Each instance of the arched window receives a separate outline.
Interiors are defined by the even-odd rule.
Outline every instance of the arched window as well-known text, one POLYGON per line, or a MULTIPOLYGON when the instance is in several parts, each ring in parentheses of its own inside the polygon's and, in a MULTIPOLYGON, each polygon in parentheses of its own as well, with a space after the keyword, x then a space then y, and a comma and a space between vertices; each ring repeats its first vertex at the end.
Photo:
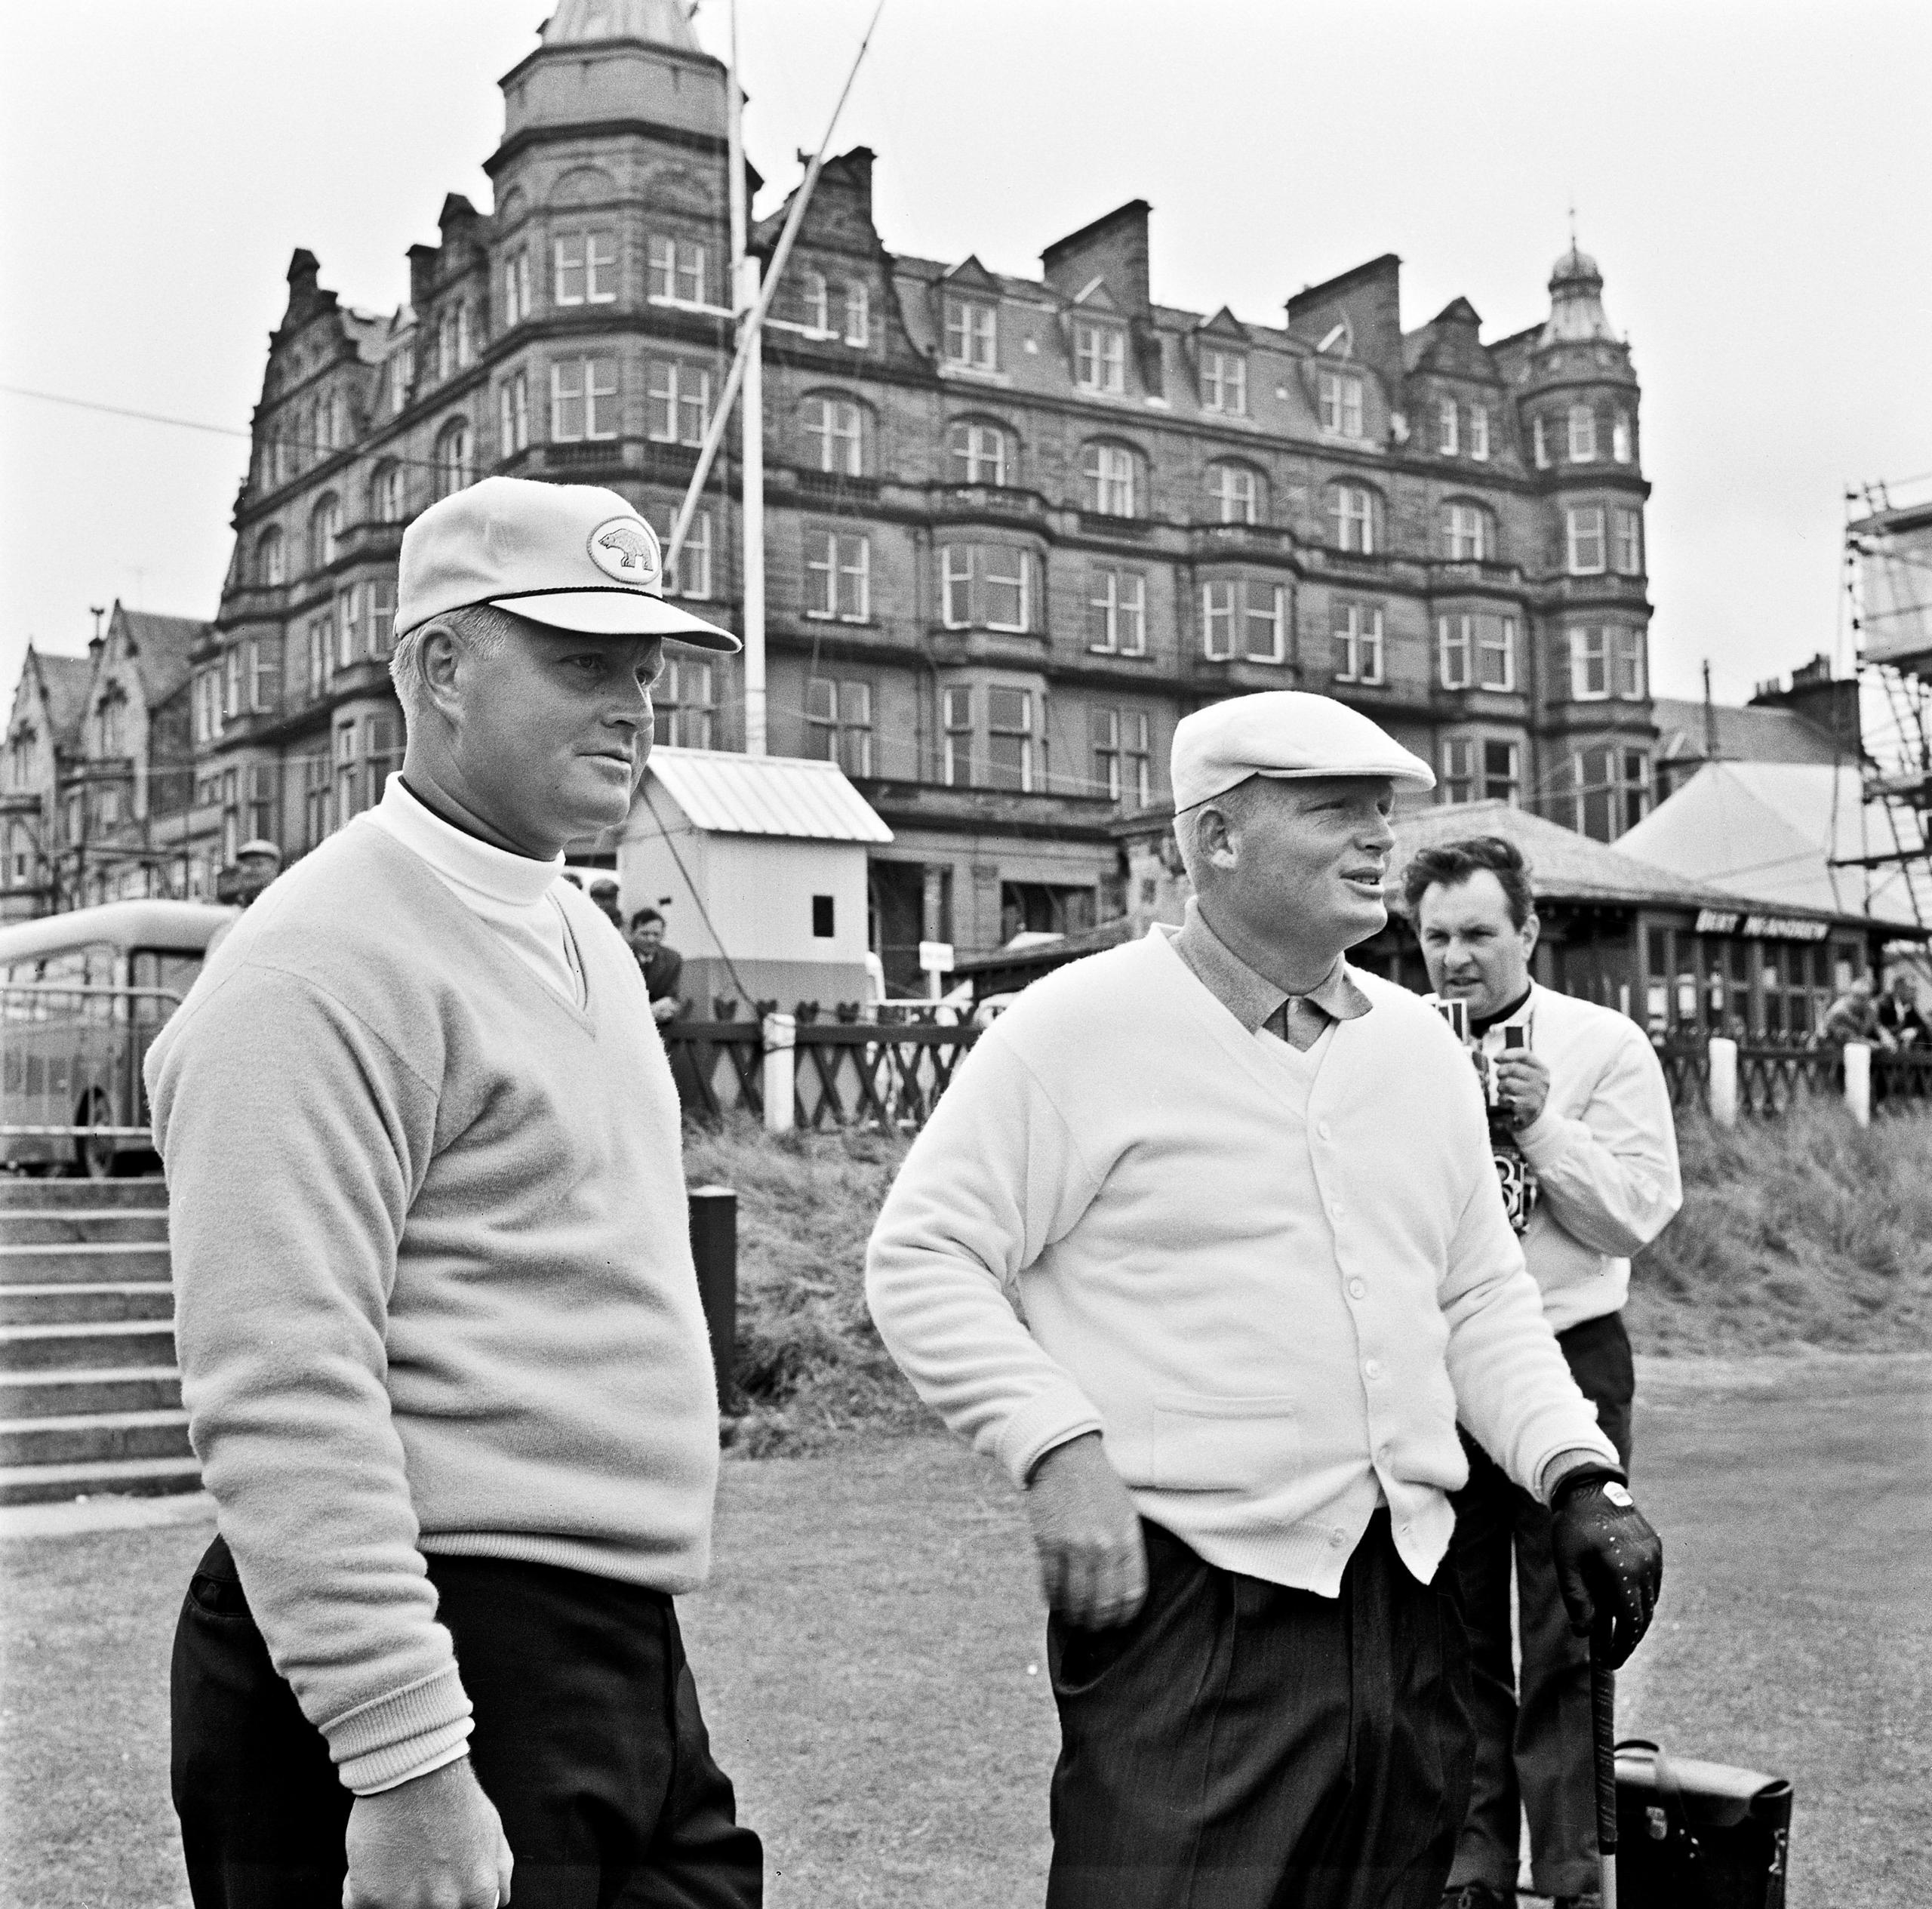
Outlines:
POLYGON ((1137 451, 1123 445, 1100 442, 1088 443, 1082 451, 1083 508, 1096 514, 1131 518, 1143 513, 1146 500, 1143 461, 1137 451))
POLYGON ((342 521, 340 498, 331 491, 317 503, 311 516, 309 534, 308 565, 311 571, 326 568, 334 562, 339 553, 342 521))
POLYGON ((448 496, 466 487, 475 479, 472 433, 466 419, 452 419, 443 429, 435 442, 435 464, 438 497, 448 496))
POLYGON ((400 463, 390 460, 377 466, 371 482, 371 516, 375 522, 391 524, 401 522, 405 513, 403 470, 400 463))
POLYGON ((867 466, 865 411, 856 401, 837 395, 820 394, 804 398, 800 407, 801 427, 808 443, 808 466, 824 472, 857 476, 865 474, 867 466))
POLYGON ((1246 464, 1225 461, 1211 463, 1207 468, 1207 489, 1214 520, 1223 523, 1257 524, 1264 520, 1266 480, 1259 471, 1246 464))
POLYGON ((286 580, 286 550, 283 532, 278 526, 271 525, 263 532, 256 545, 255 581, 261 587, 281 587, 286 580))
POLYGON ((1017 465, 1011 433, 996 421, 982 418, 961 418, 952 420, 948 430, 948 446, 952 476, 960 484, 1005 486, 1014 482, 1017 465))
POLYGON ((1374 492, 1363 486, 1338 483, 1327 488, 1326 513, 1330 544, 1338 551, 1373 555, 1381 547, 1380 500, 1374 492))
POLYGON ((1446 502, 1441 507, 1438 516, 1441 555, 1452 561, 1492 560, 1497 556, 1494 520, 1488 509, 1478 503, 1465 500, 1446 502))

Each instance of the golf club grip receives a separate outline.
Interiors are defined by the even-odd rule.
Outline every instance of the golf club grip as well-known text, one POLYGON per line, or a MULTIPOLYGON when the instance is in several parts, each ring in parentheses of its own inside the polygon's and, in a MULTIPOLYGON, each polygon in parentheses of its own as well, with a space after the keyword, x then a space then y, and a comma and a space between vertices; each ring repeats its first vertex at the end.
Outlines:
POLYGON ((1599 1646, 1593 1640, 1591 1656, 1591 1683, 1598 1846, 1604 1855, 1614 1855, 1617 1843, 1617 1809, 1615 1749, 1615 1672, 1603 1661, 1599 1646))

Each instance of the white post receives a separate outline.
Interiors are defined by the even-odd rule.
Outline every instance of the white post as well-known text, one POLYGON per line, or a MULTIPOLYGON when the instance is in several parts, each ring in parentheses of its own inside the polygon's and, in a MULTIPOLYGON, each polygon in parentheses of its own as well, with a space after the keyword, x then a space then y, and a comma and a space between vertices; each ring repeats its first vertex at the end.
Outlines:
MULTIPOLYGON (((743 573, 743 631, 745 694, 745 753, 760 758, 767 753, 764 541, 762 421, 761 329, 755 329, 746 342, 741 404, 743 436, 741 529, 743 573)), ((749 255, 741 263, 737 300, 743 324, 752 325, 759 295, 759 262, 749 255)))
POLYGON ((775 1011, 765 1016, 761 1024, 763 1058, 762 1090, 765 1130, 774 1132, 790 1132, 795 1125, 795 1016, 775 1011))
POLYGON ((1864 1042, 1848 1042, 1843 1049, 1844 1080, 1844 1102, 1854 1119, 1862 1126, 1869 1126, 1871 1117, 1871 1078, 1872 1048, 1864 1042))
POLYGON ((1735 1128, 1738 1116, 1738 1049, 1736 1040, 1717 1036, 1709 1041, 1709 1099, 1711 1116, 1716 1125, 1724 1128, 1735 1128))

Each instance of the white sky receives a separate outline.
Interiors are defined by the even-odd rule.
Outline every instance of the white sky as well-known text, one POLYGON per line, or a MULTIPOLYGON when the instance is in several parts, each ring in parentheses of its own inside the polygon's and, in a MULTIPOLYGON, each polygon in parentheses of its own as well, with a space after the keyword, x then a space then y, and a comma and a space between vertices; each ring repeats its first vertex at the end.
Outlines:
MULTIPOLYGON (((1642 378, 1657 690, 1694 695, 1703 657, 1724 700, 1833 645, 1848 667, 1838 590, 1844 485, 1932 470, 1932 8, 1920 4, 1487 4, 1435 0, 891 0, 834 144, 875 147, 877 220, 888 248, 1033 273, 1044 245, 1131 196, 1152 202, 1155 297, 1274 323, 1288 294, 1387 250, 1404 258, 1407 325, 1466 294, 1495 338, 1540 319, 1571 202, 1642 378)), ((531 48, 546 0, 12 0, 0 23, 0 382, 218 424, 246 426, 292 249, 307 246, 346 302, 389 308, 405 293, 407 245, 431 240, 446 192, 491 203, 480 165, 501 132, 497 79, 531 48)), ((0 691, 10 690, 25 642, 80 649, 93 603, 213 615, 245 442, 0 396, 0 691)), ((797 177, 795 152, 817 145, 872 0, 740 0, 749 155, 770 180, 761 211, 797 177)), ((722 51, 727 0, 706 0, 698 30, 722 51)))

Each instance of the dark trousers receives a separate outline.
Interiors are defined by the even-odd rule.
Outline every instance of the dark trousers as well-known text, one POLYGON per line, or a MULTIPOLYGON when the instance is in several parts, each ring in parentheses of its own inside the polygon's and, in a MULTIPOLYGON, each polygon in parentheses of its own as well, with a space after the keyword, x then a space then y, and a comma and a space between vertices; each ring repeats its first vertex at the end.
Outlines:
MULTIPOLYGON (((762 1901, 762 1851, 757 1836, 735 1822, 733 1787, 712 1760, 671 1600, 663 1593, 550 1566, 498 1560, 430 1556, 428 1566, 475 1712, 469 1750, 475 1775, 499 1812, 515 1863, 515 1909, 752 1909, 762 1901)), ((346 1865, 343 1838, 353 1798, 340 1784, 323 1738, 303 1717, 288 1685, 274 1672, 225 1543, 217 1537, 192 1578, 177 1627, 172 1665, 172 1782, 195 1909, 340 1909, 346 1865)))
POLYGON ((1150 1581, 1146 1604, 1129 1626, 1091 1633, 1051 1620, 1048 1649, 1063 1738, 1051 1795, 1054 1847, 1047 1909, 1436 1909, 1466 1803, 1469 1754, 1465 1634, 1445 1569, 1432 1587, 1417 1583, 1393 1549, 1386 1510, 1378 1511, 1346 1569, 1338 1598, 1330 1599, 1212 1567, 1165 1529, 1146 1525, 1150 1581))
MULTIPOLYGON (((1470 1809, 1457 1848, 1451 1886, 1478 1881, 1506 1892, 1516 1886, 1520 1821, 1527 1815, 1534 1884, 1543 1895, 1578 1895, 1598 1887, 1589 1646, 1572 1636, 1552 1565, 1550 1513, 1540 1502, 1514 1484, 1468 1438, 1470 1483, 1455 1498, 1457 1520, 1451 1554, 1469 1627, 1476 1747, 1470 1809), (1518 1597, 1521 1682, 1512 1664, 1510 1593, 1512 1561, 1518 1597)), ((1558 1339, 1582 1391, 1598 1406, 1599 1423, 1628 1468, 1635 1375, 1629 1342, 1620 1314, 1580 1324, 1558 1339)))

